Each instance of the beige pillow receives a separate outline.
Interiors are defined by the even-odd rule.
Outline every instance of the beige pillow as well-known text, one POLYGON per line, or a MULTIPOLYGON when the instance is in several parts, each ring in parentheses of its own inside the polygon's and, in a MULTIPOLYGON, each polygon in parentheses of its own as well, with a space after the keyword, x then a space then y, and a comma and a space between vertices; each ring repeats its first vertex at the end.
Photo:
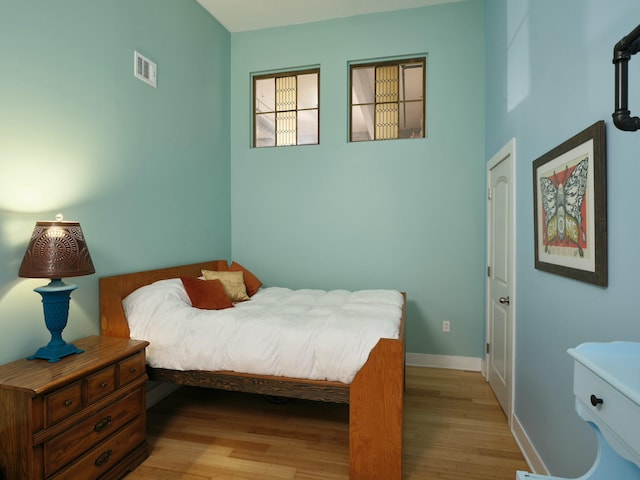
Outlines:
POLYGON ((238 302, 251 299, 250 298, 247 293, 242 271, 233 272, 227 271, 220 271, 202 270, 202 274, 206 280, 220 280, 224 288, 225 292, 232 302, 238 302))

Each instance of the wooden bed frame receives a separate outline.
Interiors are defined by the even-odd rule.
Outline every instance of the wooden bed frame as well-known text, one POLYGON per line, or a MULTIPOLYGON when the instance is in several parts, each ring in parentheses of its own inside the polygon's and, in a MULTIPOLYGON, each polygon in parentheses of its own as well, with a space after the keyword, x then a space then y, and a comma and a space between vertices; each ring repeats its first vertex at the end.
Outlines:
MULTIPOLYGON (((399 339, 382 338, 373 349, 366 363, 356 375, 351 385, 338 382, 249 374, 225 371, 178 371, 148 367, 149 379, 156 381, 229 390, 330 402, 349 403, 350 480, 400 480, 402 476, 402 450, 406 299, 403 307, 399 339)), ((159 280, 184 276, 200 276, 201 269, 214 270, 227 270, 227 263, 224 259, 206 262, 100 278, 100 313, 101 335, 107 336, 129 338, 130 334, 122 303, 124 298, 138 288, 159 280)))

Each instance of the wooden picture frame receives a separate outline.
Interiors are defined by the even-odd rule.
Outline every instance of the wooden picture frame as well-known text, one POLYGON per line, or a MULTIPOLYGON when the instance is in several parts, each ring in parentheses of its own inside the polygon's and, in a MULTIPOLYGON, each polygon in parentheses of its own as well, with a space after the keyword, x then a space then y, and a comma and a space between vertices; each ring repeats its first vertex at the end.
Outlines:
POLYGON ((601 286, 607 286, 608 278, 607 261, 606 154, 605 122, 600 120, 534 161, 533 165, 535 268, 601 286))

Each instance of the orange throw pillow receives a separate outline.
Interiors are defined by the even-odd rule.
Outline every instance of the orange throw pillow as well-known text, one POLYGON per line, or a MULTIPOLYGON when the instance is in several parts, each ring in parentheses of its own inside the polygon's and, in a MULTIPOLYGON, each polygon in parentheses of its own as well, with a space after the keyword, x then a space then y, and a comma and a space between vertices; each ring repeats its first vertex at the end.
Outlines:
POLYGON ((201 280, 197 278, 180 277, 187 293, 191 300, 192 306, 199 309, 218 310, 233 307, 233 303, 228 297, 220 280, 201 280))
POLYGON ((234 261, 233 261, 228 271, 242 271, 247 292, 248 296, 253 296, 258 290, 262 286, 262 282, 251 272, 247 269, 241 265, 234 261))

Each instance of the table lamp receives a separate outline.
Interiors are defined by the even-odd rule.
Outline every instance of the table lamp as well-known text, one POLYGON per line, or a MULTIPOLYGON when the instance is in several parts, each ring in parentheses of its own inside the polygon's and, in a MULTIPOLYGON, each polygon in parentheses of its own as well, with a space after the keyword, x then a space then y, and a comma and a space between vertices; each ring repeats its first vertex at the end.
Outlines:
POLYGON ((61 331, 66 327, 68 318, 70 295, 77 285, 63 283, 62 278, 94 274, 95 270, 79 223, 62 221, 63 217, 59 214, 53 222, 37 221, 19 270, 19 276, 27 278, 47 278, 51 279, 50 284, 33 289, 42 296, 45 321, 46 326, 51 335, 51 339, 47 345, 40 348, 29 359, 45 359, 53 363, 66 356, 83 352, 72 344, 64 342, 61 331))

